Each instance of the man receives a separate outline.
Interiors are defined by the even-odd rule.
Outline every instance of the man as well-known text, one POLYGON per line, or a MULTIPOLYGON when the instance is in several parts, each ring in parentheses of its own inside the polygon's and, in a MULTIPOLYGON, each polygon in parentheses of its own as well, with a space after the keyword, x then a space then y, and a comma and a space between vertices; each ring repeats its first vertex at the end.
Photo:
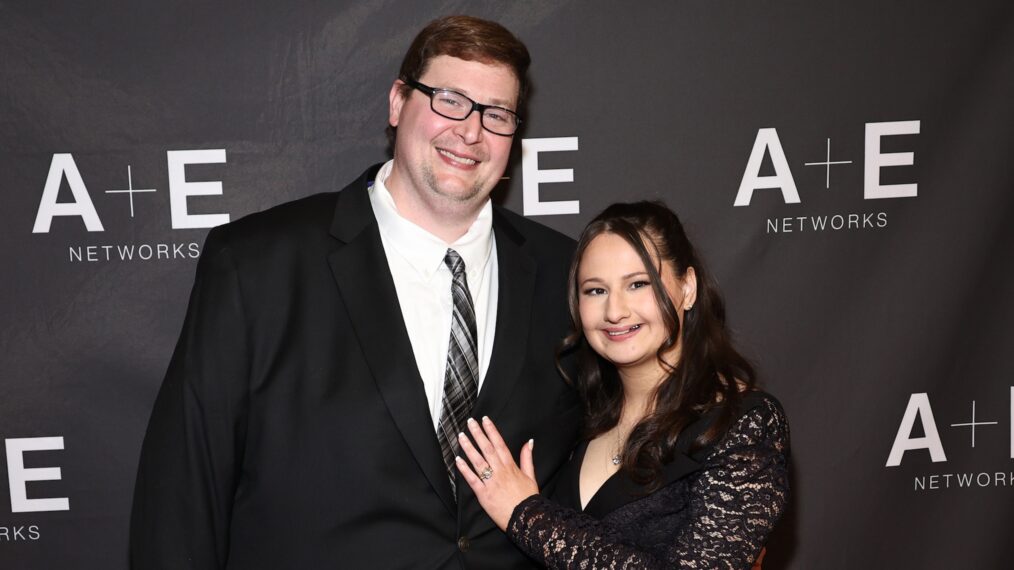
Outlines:
POLYGON ((489 194, 504 172, 517 124, 529 59, 525 46, 499 24, 468 17, 449 17, 428 24, 411 46, 390 92, 390 125, 396 129, 393 161, 373 167, 340 192, 310 196, 214 229, 208 234, 182 332, 152 414, 142 451, 131 523, 131 564, 137 568, 516 568, 530 565, 481 510, 468 486, 455 478, 456 435, 468 417, 491 416, 515 452, 533 437, 540 485, 545 485, 567 458, 581 414, 576 397, 554 371, 554 347, 568 328, 565 283, 573 242, 567 238, 489 203, 489 194))

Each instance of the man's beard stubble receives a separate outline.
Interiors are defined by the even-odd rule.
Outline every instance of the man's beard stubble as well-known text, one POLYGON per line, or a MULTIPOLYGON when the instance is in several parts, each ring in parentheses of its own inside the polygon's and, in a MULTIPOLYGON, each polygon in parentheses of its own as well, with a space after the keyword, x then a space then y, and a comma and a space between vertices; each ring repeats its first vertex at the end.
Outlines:
POLYGON ((484 194, 488 194, 483 186, 483 180, 477 180, 473 186, 465 194, 457 194, 444 191, 440 186, 431 166, 427 164, 421 168, 426 185, 432 193, 448 201, 463 204, 473 202, 477 196, 484 194))

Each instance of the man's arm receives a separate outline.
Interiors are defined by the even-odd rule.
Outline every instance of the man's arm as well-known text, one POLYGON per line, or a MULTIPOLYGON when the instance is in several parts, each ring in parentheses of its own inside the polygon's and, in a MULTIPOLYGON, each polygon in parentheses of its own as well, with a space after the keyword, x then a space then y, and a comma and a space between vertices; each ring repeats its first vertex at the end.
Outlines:
POLYGON ((183 329, 153 409, 141 451, 130 526, 130 568, 224 568, 228 554, 229 524, 245 436, 249 367, 249 349, 247 323, 235 259, 221 232, 216 229, 209 233, 198 267, 183 329))

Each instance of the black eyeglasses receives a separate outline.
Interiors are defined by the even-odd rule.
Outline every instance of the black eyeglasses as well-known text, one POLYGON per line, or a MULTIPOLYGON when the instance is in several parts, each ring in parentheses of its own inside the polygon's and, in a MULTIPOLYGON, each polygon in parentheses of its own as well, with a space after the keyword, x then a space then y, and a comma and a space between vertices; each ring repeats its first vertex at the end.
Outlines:
POLYGON ((477 109, 480 113, 480 124, 486 130, 494 134, 502 136, 512 136, 517 130, 522 121, 520 117, 513 111, 502 107, 482 104, 476 102, 464 95, 453 90, 430 87, 412 79, 404 78, 405 83, 430 97, 432 111, 446 118, 461 121, 466 119, 477 109))

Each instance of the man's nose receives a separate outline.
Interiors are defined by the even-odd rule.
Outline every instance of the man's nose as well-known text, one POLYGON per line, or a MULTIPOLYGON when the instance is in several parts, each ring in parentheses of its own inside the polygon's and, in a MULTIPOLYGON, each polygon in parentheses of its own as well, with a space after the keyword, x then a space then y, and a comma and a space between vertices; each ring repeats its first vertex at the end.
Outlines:
POLYGON ((481 123, 481 114, 477 111, 473 111, 470 115, 456 125, 454 131, 467 144, 473 144, 481 140, 483 133, 483 129, 481 123))

